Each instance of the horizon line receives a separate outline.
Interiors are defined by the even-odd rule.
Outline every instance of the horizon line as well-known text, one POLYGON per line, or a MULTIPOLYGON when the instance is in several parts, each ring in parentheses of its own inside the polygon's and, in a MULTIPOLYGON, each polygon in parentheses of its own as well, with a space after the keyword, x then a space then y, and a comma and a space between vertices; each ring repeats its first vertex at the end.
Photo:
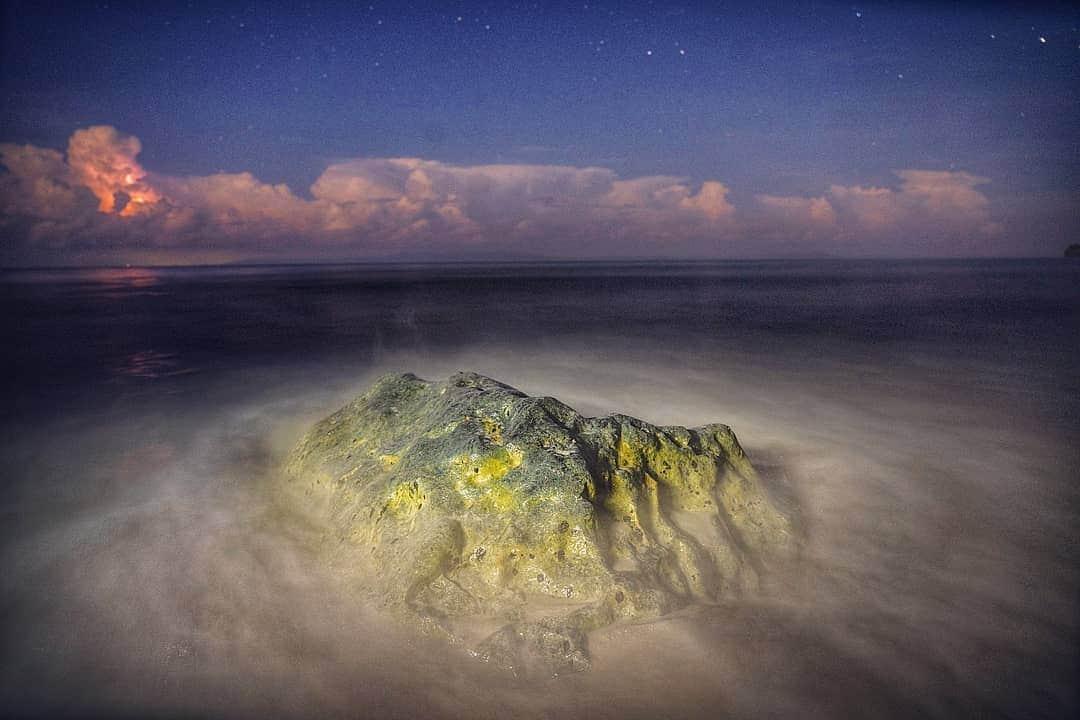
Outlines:
POLYGON ((800 256, 778 257, 700 258, 661 257, 649 256, 633 258, 599 258, 577 259, 573 258, 448 260, 444 259, 420 260, 340 260, 250 261, 207 263, 175 263, 161 264, 139 263, 0 265, 0 272, 46 270, 142 269, 293 267, 303 266, 316 267, 351 266, 411 266, 522 265, 560 265, 579 264, 608 265, 652 263, 677 264, 705 264, 761 262, 888 262, 1046 260, 1052 259, 1073 260, 1065 255, 993 255, 971 256, 800 256))

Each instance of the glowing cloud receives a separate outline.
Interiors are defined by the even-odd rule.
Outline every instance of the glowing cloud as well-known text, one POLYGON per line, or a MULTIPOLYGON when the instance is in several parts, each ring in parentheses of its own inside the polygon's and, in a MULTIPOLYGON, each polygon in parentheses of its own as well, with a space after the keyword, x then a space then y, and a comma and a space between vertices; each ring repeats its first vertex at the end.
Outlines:
POLYGON ((135 159, 142 148, 138 138, 119 134, 115 128, 108 126, 95 126, 74 132, 69 142, 67 162, 78 182, 89 188, 99 201, 99 211, 106 213, 116 212, 127 217, 146 212, 161 199, 160 194, 142 180, 147 174, 135 159))

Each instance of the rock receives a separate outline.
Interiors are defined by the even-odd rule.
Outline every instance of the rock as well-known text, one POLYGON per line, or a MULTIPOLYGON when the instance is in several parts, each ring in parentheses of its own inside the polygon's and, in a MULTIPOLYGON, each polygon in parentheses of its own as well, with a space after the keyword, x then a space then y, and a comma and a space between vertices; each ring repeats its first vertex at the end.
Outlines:
POLYGON ((381 604, 415 620, 422 627, 460 640, 459 620, 482 618, 506 625, 475 646, 475 655, 521 671, 566 672, 588 667, 587 632, 622 619, 659 616, 691 602, 710 602, 756 587, 759 572, 770 559, 791 549, 790 521, 773 505, 731 429, 719 423, 698 428, 658 427, 621 414, 589 419, 551 397, 533 397, 479 374, 461 373, 439 384, 408 374, 383 376, 368 392, 317 424, 288 456, 285 475, 290 492, 330 519, 341 560, 368 568, 366 588, 381 604))

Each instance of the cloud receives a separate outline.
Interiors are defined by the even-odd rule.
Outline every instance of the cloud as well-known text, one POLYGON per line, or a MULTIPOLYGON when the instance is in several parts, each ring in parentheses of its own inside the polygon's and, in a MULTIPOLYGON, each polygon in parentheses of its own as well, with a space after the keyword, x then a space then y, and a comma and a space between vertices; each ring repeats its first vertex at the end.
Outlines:
POLYGON ((977 189, 988 180, 961 172, 900 170, 898 189, 834 185, 817 197, 761 195, 744 211, 737 212, 726 184, 712 179, 696 184, 682 177, 663 175, 622 178, 608 168, 533 164, 456 165, 420 158, 357 158, 330 164, 303 196, 284 184, 266 184, 248 172, 176 177, 147 171, 137 162, 142 143, 108 125, 76 130, 65 153, 27 145, 0 145, 0 225, 13 240, 5 255, 10 260, 51 251, 66 258, 158 250, 231 252, 244 257, 361 257, 486 252, 493 256, 605 257, 635 255, 671 256, 762 255, 796 252, 856 252, 899 246, 909 237, 923 238, 908 249, 926 251, 933 239, 996 233, 988 199, 977 189))
POLYGON ((279 234, 314 233, 324 229, 328 209, 324 203, 312 202, 298 197, 284 184, 271 185, 261 182, 249 172, 183 177, 153 176, 152 180, 163 198, 160 204, 149 212, 168 216, 177 230, 198 228, 233 236, 249 234, 259 236, 279 234))
POLYGON ((843 217, 860 229, 871 233, 884 230, 909 229, 916 227, 936 227, 941 229, 986 232, 994 231, 989 216, 989 201, 977 188, 990 180, 963 172, 912 170, 902 170, 895 173, 902 181, 899 190, 871 187, 833 185, 829 191, 830 200, 843 217))
POLYGON ((828 199, 824 197, 810 197, 776 196, 763 194, 757 196, 758 201, 767 209, 798 224, 832 226, 836 225, 836 214, 828 199))
POLYGON ((91 196, 87 188, 76 180, 62 154, 54 150, 25 145, 0 144, 0 160, 9 172, 0 179, 0 209, 5 217, 30 216, 49 221, 64 220, 87 209, 91 196))
POLYGON ((999 234, 1002 226, 992 221, 990 201, 977 187, 989 183, 989 179, 962 172, 906 169, 895 172, 900 181, 899 188, 832 185, 824 195, 816 197, 759 195, 756 199, 768 225, 791 232, 802 232, 804 237, 830 238, 837 252, 919 254, 939 255, 977 252, 981 241, 999 234))
POLYGON ((823 196, 817 197, 778 196, 763 194, 755 197, 770 216, 778 222, 795 227, 820 230, 833 230, 837 223, 837 215, 829 199, 823 196))
POLYGON ((123 216, 133 216, 150 211, 153 205, 161 200, 161 195, 153 188, 142 181, 146 174, 135 158, 141 151, 141 144, 137 137, 120 135, 115 128, 108 126, 94 126, 89 128, 76 131, 70 138, 67 157, 67 163, 75 179, 90 190, 99 200, 99 210, 104 213, 117 212, 123 216))
POLYGON ((401 230, 480 242, 499 237, 504 244, 545 233, 576 237, 611 238, 613 226, 619 235, 634 233, 655 239, 666 237, 672 224, 709 234, 728 230, 721 221, 734 210, 724 199, 726 189, 718 183, 704 183, 696 194, 684 179, 658 175, 620 181, 613 171, 602 168, 516 164, 461 166, 414 158, 359 159, 331 165, 311 187, 312 196, 334 208, 331 229, 359 228, 400 241, 401 230))
POLYGON ((684 197, 680 201, 680 207, 695 210, 711 221, 717 221, 734 214, 734 206, 727 200, 728 188, 721 183, 714 181, 708 181, 703 183, 697 195, 684 197))

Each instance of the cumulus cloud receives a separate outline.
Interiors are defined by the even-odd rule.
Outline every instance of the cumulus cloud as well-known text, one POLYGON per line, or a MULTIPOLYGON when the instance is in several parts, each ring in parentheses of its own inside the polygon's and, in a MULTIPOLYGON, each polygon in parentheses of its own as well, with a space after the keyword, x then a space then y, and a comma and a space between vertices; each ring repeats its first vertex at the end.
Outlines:
POLYGON ((762 206, 779 217, 789 220, 794 224, 831 227, 836 225, 836 214, 829 200, 824 197, 811 197, 777 196, 763 194, 756 197, 762 206))
POLYGON ((991 220, 990 201, 977 187, 989 183, 989 179, 962 172, 906 169, 895 172, 900 181, 898 188, 831 185, 824 195, 817 197, 758 195, 757 200, 762 213, 775 226, 810 236, 831 238, 837 251, 855 251, 898 252, 902 254, 953 254, 978 250, 978 241, 1000 234, 1001 226, 991 220))
POLYGON ((750 213, 736 212, 726 185, 714 179, 695 184, 681 177, 663 175, 623 178, 607 168, 528 164, 456 165, 418 158, 358 158, 330 164, 303 196, 284 184, 266 184, 248 172, 175 177, 149 172, 139 164, 140 141, 105 125, 75 131, 65 154, 35 146, 0 145, 0 161, 8 172, 0 176, 0 225, 28 247, 73 248, 83 251, 228 248, 240 253, 286 256, 373 256, 485 248, 493 255, 539 254, 586 257, 629 255, 716 255, 733 248, 742 255, 788 249, 797 242, 832 249, 879 237, 901 237, 906 233, 989 233, 995 231, 987 198, 977 188, 988 180, 961 172, 901 170, 898 189, 834 185, 818 197, 759 195, 750 213))
POLYGON ((92 197, 88 189, 77 181, 62 154, 54 150, 27 145, 0 144, 0 160, 9 172, 0 179, 0 207, 5 217, 28 216, 46 220, 63 220, 71 217, 86 207, 92 197))
POLYGON ((885 188, 853 186, 849 187, 834 185, 829 190, 830 201, 861 230, 874 232, 915 225, 926 226, 926 221, 932 219, 937 227, 985 232, 993 231, 989 215, 989 201, 977 188, 990 180, 963 172, 902 170, 896 173, 902 181, 899 190, 885 188))
POLYGON ((566 233, 576 236, 609 236, 612 226, 656 239, 663 237, 672 224, 710 234, 728 229, 721 221, 734 210, 724 199, 726 189, 718 183, 704 183, 696 194, 685 179, 661 176, 621 180, 609 169, 545 165, 495 165, 459 166, 413 158, 393 159, 358 159, 330 166, 310 189, 314 198, 333 208, 330 230, 363 227, 380 235, 401 238, 393 229, 413 230, 476 241, 497 237, 507 241, 543 233, 566 233))
POLYGON ((151 211, 171 215, 170 222, 179 229, 205 226, 227 235, 245 234, 306 233, 316 232, 324 228, 327 209, 323 203, 315 203, 298 197, 284 184, 271 185, 261 182, 250 173, 222 173, 206 176, 177 177, 159 176, 152 178, 166 200, 151 211))
POLYGON ((77 181, 86 187, 98 198, 101 213, 117 212, 124 216, 131 216, 150 211, 153 205, 161 200, 161 195, 153 188, 142 181, 146 174, 135 158, 142 150, 139 138, 119 134, 115 128, 108 126, 95 126, 77 131, 70 138, 67 156, 67 163, 77 181))

